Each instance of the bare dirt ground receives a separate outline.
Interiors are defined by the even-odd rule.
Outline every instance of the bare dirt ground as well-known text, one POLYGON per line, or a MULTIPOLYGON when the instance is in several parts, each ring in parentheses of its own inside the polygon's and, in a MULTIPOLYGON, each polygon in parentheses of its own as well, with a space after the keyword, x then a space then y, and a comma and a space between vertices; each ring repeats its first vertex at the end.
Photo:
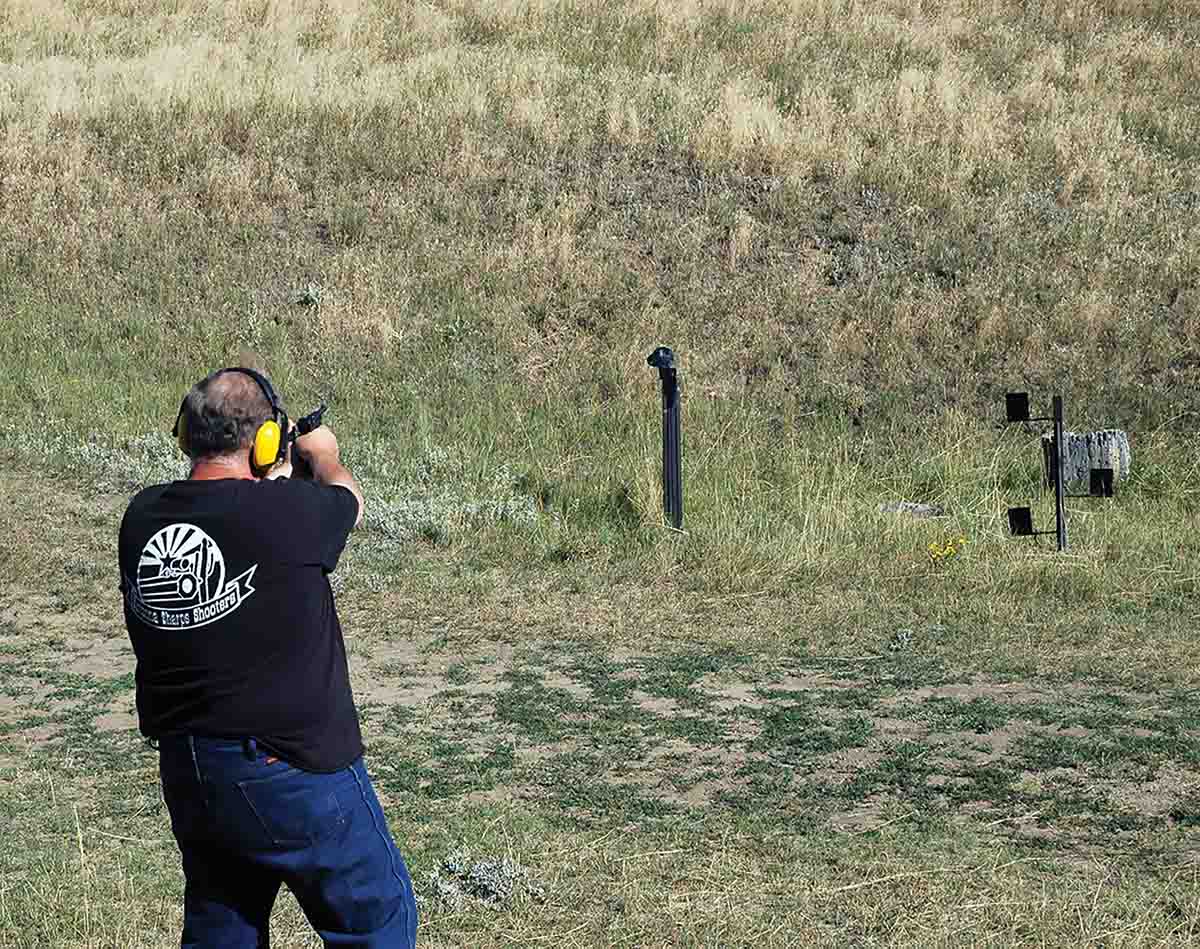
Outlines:
MULTIPOLYGON (((921 684, 894 662, 841 662, 819 666, 697 652, 640 653, 549 642, 447 644, 445 634, 396 641, 383 624, 349 634, 353 681, 383 792, 418 787, 436 796, 462 795, 473 801, 512 800, 563 807, 573 814, 633 823, 655 814, 714 808, 775 810, 834 830, 865 832, 896 821, 939 817, 981 824, 1018 837, 1076 845, 1138 841, 1159 830, 1183 830, 1190 859, 1200 859, 1200 842, 1192 836, 1200 793, 1200 720, 1185 698, 1091 684, 1020 681, 938 681, 921 684)), ((86 734, 134 734, 133 655, 122 628, 114 591, 95 581, 69 595, 9 584, 0 595, 0 729, 9 753, 77 742, 86 734)))

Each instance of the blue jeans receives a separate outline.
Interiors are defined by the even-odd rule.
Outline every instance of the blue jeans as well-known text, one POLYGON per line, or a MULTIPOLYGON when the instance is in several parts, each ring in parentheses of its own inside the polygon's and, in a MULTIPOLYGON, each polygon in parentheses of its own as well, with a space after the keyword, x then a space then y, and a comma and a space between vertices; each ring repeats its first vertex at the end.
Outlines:
POLYGON ((161 739, 159 747, 163 792, 181 853, 185 882, 183 948, 264 949, 269 945, 269 917, 281 883, 286 883, 326 946, 368 949, 409 949, 415 945, 417 914, 411 881, 404 860, 396 847, 361 758, 343 770, 329 774, 309 773, 268 757, 251 739, 233 740, 181 736, 161 739))

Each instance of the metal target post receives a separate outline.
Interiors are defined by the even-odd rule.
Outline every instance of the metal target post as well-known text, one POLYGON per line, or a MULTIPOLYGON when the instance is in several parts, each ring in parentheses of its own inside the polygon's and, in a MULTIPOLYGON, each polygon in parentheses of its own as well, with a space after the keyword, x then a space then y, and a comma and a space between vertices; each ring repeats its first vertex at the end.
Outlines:
POLYGON ((1054 426, 1053 463, 1053 474, 1056 508, 1056 529, 1058 552, 1064 552, 1067 548, 1065 498, 1063 470, 1064 407, 1062 395, 1054 395, 1052 399, 1052 414, 1054 426))
POLYGON ((658 370, 662 389, 663 435, 662 459, 663 503, 664 513, 674 529, 681 530, 683 515, 682 495, 681 452, 680 398, 677 374, 672 349, 660 345, 647 358, 647 364, 658 370))

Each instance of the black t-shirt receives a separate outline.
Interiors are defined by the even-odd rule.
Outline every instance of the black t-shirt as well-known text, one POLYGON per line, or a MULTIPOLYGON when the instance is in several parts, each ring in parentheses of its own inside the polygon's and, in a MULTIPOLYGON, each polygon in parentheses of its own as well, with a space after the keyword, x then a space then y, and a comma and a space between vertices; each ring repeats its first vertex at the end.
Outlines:
POLYGON ((120 529, 119 560, 126 622, 136 657, 137 704, 141 733, 153 737, 184 733, 220 737, 254 737, 266 750, 297 767, 322 773, 337 770, 355 761, 364 750, 349 680, 344 642, 329 581, 357 515, 357 500, 347 488, 283 478, 275 480, 187 480, 147 488, 131 500, 120 529))

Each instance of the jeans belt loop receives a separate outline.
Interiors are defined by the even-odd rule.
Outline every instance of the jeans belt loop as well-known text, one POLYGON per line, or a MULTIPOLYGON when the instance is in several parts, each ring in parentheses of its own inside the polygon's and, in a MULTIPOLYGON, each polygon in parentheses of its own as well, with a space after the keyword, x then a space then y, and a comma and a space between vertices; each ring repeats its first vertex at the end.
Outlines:
POLYGON ((242 744, 244 753, 247 759, 251 761, 256 760, 257 754, 257 747, 254 737, 243 738, 242 744))

